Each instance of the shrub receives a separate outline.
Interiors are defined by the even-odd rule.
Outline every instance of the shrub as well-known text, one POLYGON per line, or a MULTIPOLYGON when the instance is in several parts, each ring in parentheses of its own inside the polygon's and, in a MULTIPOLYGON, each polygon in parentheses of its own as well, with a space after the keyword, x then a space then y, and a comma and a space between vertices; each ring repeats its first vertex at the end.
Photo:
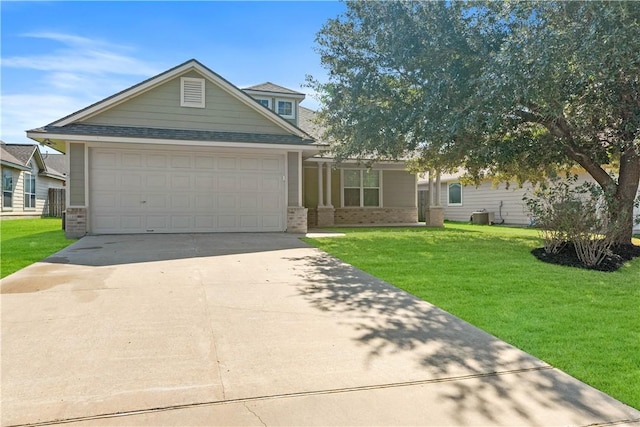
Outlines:
POLYGON ((588 182, 576 185, 577 176, 569 176, 564 180, 555 178, 546 183, 539 185, 534 191, 532 196, 525 196, 524 200, 533 215, 535 224, 541 230, 545 251, 549 253, 557 253, 567 242, 571 242, 580 261, 585 265, 591 267, 599 265, 611 252, 611 248, 622 229, 622 225, 626 219, 621 217, 614 198, 602 190, 598 185, 588 182))

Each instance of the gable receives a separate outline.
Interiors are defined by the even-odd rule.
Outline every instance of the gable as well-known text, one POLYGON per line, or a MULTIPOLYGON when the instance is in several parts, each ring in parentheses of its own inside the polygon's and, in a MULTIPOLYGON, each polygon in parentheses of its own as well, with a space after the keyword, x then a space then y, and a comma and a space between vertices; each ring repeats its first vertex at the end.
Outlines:
POLYGON ((101 125, 200 130, 231 132, 279 134, 289 134, 283 128, 229 94, 215 83, 196 71, 193 70, 177 76, 151 89, 86 119, 80 121, 80 123, 101 125), (204 79, 204 108, 196 108, 189 106, 182 106, 181 77, 200 79, 204 79))

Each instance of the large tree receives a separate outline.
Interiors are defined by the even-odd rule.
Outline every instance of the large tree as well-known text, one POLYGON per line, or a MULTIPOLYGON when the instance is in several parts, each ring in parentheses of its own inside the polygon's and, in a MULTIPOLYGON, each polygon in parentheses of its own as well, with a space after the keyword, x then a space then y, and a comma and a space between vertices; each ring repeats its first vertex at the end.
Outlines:
POLYGON ((620 241, 631 242, 633 206, 640 179, 640 2, 390 2, 348 1, 346 14, 327 22, 317 36, 317 49, 329 76, 327 83, 308 79, 319 94, 322 105, 319 116, 336 157, 386 158, 413 155, 419 167, 447 169, 462 166, 468 171, 469 178, 478 181, 485 177, 520 181, 540 179, 563 166, 580 164, 611 197, 618 217, 626 221, 620 241), (607 173, 613 167, 616 174, 607 173))

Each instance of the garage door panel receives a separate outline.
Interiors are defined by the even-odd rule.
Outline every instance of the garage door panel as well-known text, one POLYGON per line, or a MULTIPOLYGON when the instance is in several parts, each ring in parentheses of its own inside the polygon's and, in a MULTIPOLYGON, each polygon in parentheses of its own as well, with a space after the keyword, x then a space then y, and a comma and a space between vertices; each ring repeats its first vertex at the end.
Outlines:
POLYGON ((92 233, 202 232, 229 231, 285 231, 285 208, 284 155, 234 155, 200 151, 175 153, 170 151, 99 149, 91 148, 90 153, 91 171, 90 182, 91 190, 90 217, 92 233))
POLYGON ((143 166, 142 159, 142 154, 136 153, 122 153, 122 159, 121 163, 123 168, 140 168, 143 166))
POLYGON ((192 156, 186 155, 173 155, 171 158, 171 168, 182 169, 186 168, 190 168, 192 167, 191 162, 192 156))
POLYGON ((122 215, 120 218, 120 226, 124 231, 129 232, 137 232, 143 229, 144 222, 142 215, 122 215))
POLYGON ((159 154, 149 154, 146 158, 146 165, 150 168, 163 169, 167 167, 168 163, 167 155, 159 154))

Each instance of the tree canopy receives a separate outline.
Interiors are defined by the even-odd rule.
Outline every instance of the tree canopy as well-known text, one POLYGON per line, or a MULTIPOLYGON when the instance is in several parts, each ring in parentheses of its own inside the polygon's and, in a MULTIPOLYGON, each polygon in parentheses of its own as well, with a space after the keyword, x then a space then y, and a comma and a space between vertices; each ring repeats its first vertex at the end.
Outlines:
MULTIPOLYGON (((469 177, 477 182, 486 177, 517 181, 538 180, 564 166, 579 164, 621 205, 619 211, 630 219, 640 176, 640 2, 399 2, 349 1, 345 15, 328 21, 317 35, 317 49, 330 78, 324 84, 309 78, 323 105, 318 115, 337 158, 395 158, 412 155, 415 169, 464 167, 469 177), (606 172, 608 166, 617 168, 616 177, 606 172)), ((631 220, 625 238, 631 239, 631 220)))

